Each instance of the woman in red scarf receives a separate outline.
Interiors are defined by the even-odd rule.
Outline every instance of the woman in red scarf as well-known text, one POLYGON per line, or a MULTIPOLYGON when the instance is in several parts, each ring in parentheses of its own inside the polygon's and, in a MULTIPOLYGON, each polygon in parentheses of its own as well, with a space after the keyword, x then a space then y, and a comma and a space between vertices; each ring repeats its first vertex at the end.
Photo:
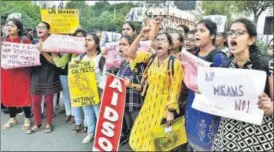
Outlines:
MULTIPOLYGON (((8 129, 12 127, 17 124, 16 115, 16 107, 23 107, 23 109, 25 116, 25 121, 23 127, 26 131, 26 133, 32 133, 30 132, 31 122, 31 111, 30 107, 31 103, 30 92, 30 68, 6 69, 1 68, 1 89, 1 98, 2 102, 9 110, 10 118, 8 122, 3 126, 3 129, 8 129)), ((15 43, 21 43, 30 44, 30 40, 23 36, 22 37, 23 31, 23 25, 21 21, 17 19, 11 19, 7 21, 8 32, 8 36, 3 38, 2 41, 10 42, 15 43)))

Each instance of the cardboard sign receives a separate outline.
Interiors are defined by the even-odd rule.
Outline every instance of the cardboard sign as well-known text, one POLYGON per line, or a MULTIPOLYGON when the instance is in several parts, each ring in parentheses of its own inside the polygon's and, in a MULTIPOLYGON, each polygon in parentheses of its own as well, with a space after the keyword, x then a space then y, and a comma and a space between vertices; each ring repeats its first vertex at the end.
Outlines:
POLYGON ((113 32, 103 31, 102 34, 102 39, 104 39, 106 43, 113 42, 118 42, 122 35, 119 33, 113 32))
POLYGON ((106 67, 111 69, 112 68, 119 68, 122 61, 121 62, 121 58, 118 52, 118 44, 117 42, 113 42, 111 43, 106 43, 106 47, 108 51, 106 57, 106 67))
POLYGON ((259 109, 257 104, 259 95, 264 91, 265 84, 266 80, 266 73, 263 71, 243 69, 212 68, 200 67, 198 69, 198 82, 199 90, 202 94, 196 94, 192 107, 200 111, 216 115, 250 123, 258 125, 261 125, 263 118, 263 110, 259 109))
POLYGON ((76 9, 41 9, 41 20, 49 23, 51 27, 50 29, 50 33, 69 34, 74 33, 75 31, 79 26, 79 11, 76 9))
POLYGON ((146 10, 146 8, 142 7, 133 7, 135 8, 131 8, 130 12, 126 15, 126 20, 129 21, 133 21, 142 22, 144 18, 146 10))
POLYGON ((83 61, 83 59, 80 63, 76 63, 73 61, 69 63, 68 78, 68 83, 70 95, 71 103, 72 103, 72 107, 80 107, 90 105, 94 105, 99 103, 99 97, 97 85, 96 80, 95 70, 95 66, 94 62, 88 61, 83 61))
POLYGON ((1 45, 1 67, 5 69, 10 69, 26 67, 39 66, 41 65, 40 60, 40 53, 38 50, 36 45, 28 44, 14 43, 6 42, 2 42, 1 45))
POLYGON ((217 33, 222 33, 226 30, 225 29, 227 17, 222 15, 210 15, 208 16, 204 16, 204 19, 210 19, 214 22, 216 23, 217 27, 217 33))
POLYGON ((212 64, 211 63, 203 60, 188 52, 184 50, 182 50, 181 55, 181 57, 184 63, 183 65, 184 69, 184 82, 188 89, 195 90, 197 85, 197 81, 198 67, 201 66, 208 67, 212 64))
POLYGON ((46 40, 43 44, 43 51, 46 52, 64 53, 82 54, 82 53, 86 52, 85 43, 85 38, 81 37, 77 37, 65 35, 51 34, 46 40))
POLYGON ((97 123, 97 124, 94 143, 93 147, 93 151, 118 151, 123 119, 125 104, 126 87, 123 80, 117 77, 112 75, 108 75, 106 85, 103 93, 102 98, 99 117, 97 123))

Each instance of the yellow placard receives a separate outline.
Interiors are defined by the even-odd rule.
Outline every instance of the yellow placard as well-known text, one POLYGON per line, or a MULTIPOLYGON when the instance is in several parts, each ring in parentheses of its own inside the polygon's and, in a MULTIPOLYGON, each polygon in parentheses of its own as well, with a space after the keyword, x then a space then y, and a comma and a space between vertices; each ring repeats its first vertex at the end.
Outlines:
POLYGON ((154 126, 151 130, 151 135, 153 139, 155 145, 156 151, 169 151, 185 143, 187 143, 187 139, 185 127, 185 121, 184 117, 179 117, 174 121, 172 126, 172 130, 168 132, 165 132, 167 125, 165 124, 155 127, 154 126))
POLYGON ((40 10, 41 14, 41 20, 49 23, 51 27, 50 29, 50 33, 61 34, 69 34, 74 33, 77 28, 79 27, 79 11, 76 9, 42 9, 40 10))
POLYGON ((82 61, 78 63, 76 63, 73 61, 69 63, 68 78, 68 83, 72 107, 78 107, 98 104, 100 100, 99 99, 98 90, 96 81, 95 68, 95 63, 94 63, 90 61, 82 61))

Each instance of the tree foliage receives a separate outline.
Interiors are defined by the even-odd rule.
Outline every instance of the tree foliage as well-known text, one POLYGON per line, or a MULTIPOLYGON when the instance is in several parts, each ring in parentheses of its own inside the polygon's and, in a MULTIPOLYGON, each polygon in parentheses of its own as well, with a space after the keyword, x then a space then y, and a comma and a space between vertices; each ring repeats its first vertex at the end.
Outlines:
MULTIPOLYGON (((87 5, 84 1, 71 1, 67 3, 65 8, 70 9, 79 9, 80 15, 80 23, 81 27, 86 29, 89 31, 101 30, 114 31, 120 32, 126 15, 132 7, 136 6, 132 3, 123 3, 110 5, 107 1, 103 1, 95 3, 95 5, 91 6, 87 5)), ((35 27, 39 22, 41 18, 40 15, 40 10, 39 6, 32 5, 30 1, 2 1, 0 4, 0 12, 1 16, 6 16, 12 13, 18 12, 22 14, 22 21, 26 27, 35 27)))
POLYGON ((229 22, 231 22, 233 13, 244 13, 247 15, 248 15, 252 14, 254 18, 254 23, 257 24, 258 19, 262 12, 269 8, 269 7, 273 7, 274 2, 272 1, 203 1, 201 7, 204 13, 204 15, 226 15, 228 19, 229 22))
POLYGON ((0 13, 2 15, 8 15, 12 13, 21 13, 21 17, 23 24, 27 27, 34 27, 39 23, 40 19, 40 8, 37 6, 32 5, 30 1, 3 1, 1 2, 0 13))

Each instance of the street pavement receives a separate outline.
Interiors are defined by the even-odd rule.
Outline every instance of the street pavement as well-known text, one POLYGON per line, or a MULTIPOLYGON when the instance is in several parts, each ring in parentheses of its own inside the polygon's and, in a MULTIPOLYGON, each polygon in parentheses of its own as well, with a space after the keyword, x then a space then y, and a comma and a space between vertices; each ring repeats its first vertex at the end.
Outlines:
MULTIPOLYGON (((70 124, 62 124, 62 120, 65 118, 65 114, 58 114, 58 111, 56 111, 56 115, 53 120, 53 132, 47 134, 42 131, 28 135, 21 129, 23 125, 24 121, 24 116, 17 115, 18 124, 15 126, 7 130, 2 130, 2 125, 6 123, 8 120, 9 115, 1 112, 1 151, 92 151, 93 142, 89 144, 83 144, 82 141, 84 137, 83 132, 75 135, 71 134, 73 126, 70 124)), ((119 151, 128 151, 129 149, 127 144, 120 147, 119 151)), ((45 119, 43 119, 43 125, 45 125, 45 119)))

